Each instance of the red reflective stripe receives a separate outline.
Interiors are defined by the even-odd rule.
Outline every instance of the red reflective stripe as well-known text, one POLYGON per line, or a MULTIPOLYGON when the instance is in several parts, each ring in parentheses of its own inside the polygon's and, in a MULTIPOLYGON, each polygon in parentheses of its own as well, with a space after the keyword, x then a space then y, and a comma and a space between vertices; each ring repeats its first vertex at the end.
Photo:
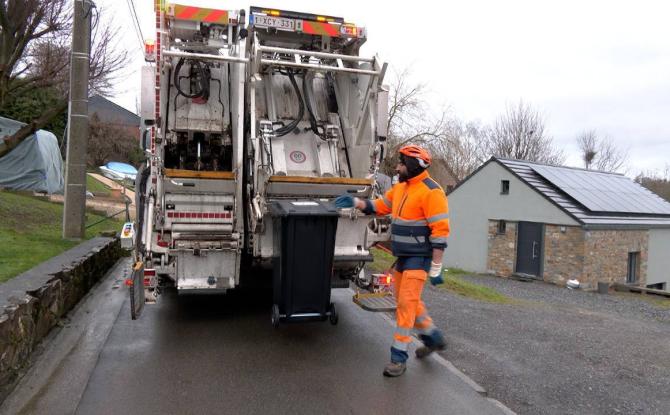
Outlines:
POLYGON ((216 212, 167 212, 167 217, 184 218, 201 218, 205 219, 212 218, 212 219, 217 218, 232 218, 232 212, 214 213, 216 212))
POLYGON ((145 269, 144 272, 144 276, 154 276, 156 275, 155 270, 156 269, 145 269))
POLYGON ((203 19, 204 22, 213 22, 226 23, 228 22, 226 21, 224 22, 219 19, 225 16, 227 20, 227 11, 215 10, 213 10, 210 14, 203 19))
POLYGON ((308 34, 327 35, 333 37, 338 37, 340 33, 336 27, 328 23, 314 22, 304 21, 303 22, 303 32, 308 34))
POLYGON ((336 37, 340 34, 338 30, 334 25, 327 23, 322 23, 322 24, 325 28, 326 32, 332 37, 336 37))
POLYGON ((188 6, 185 6, 183 10, 177 14, 175 16, 181 19, 188 19, 191 17, 201 9, 197 7, 188 6))

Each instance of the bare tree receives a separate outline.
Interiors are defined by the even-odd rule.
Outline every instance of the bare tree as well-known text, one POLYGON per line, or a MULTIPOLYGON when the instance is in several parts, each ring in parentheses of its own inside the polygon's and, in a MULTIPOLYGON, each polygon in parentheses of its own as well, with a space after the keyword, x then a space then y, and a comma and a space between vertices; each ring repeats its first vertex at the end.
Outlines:
MULTIPOLYGON (((0 157, 9 152, 36 130, 43 127, 67 108, 70 54, 70 35, 72 24, 72 12, 69 7, 69 0, 2 0, 0 4, 0 109, 9 100, 23 95, 37 88, 53 88, 60 92, 61 98, 57 104, 45 109, 43 113, 10 136, 5 138, 0 147, 0 157)), ((89 72, 89 88, 99 94, 106 95, 110 94, 117 72, 128 64, 127 53, 117 47, 118 29, 114 29, 110 24, 102 24, 99 19, 100 13, 93 10, 94 16, 92 32, 92 51, 89 72)))
POLYGON ((580 134, 577 138, 578 145, 581 153, 581 157, 584 164, 584 168, 612 172, 618 171, 626 166, 628 158, 628 152, 620 149, 606 136, 599 136, 595 130, 587 130, 580 134))
POLYGON ((12 92, 23 89, 28 85, 39 85, 43 82, 49 82, 50 74, 47 68, 42 74, 36 76, 30 57, 42 42, 56 41, 67 36, 71 28, 71 15, 65 0, 2 0, 0 4, 0 108, 12 92))
POLYGON ((665 200, 670 202, 670 164, 666 164, 664 169, 662 172, 654 171, 641 172, 636 176, 635 181, 651 191, 665 199, 665 200))
POLYGON ((489 155, 559 165, 564 162, 565 156, 561 150, 554 147, 553 140, 545 131, 544 121, 540 113, 520 100, 517 106, 508 105, 504 114, 502 114, 488 130, 483 141, 483 152, 489 155))
POLYGON ((389 115, 387 127, 388 134, 387 139, 387 155, 382 166, 383 171, 391 173, 397 161, 397 150, 402 146, 408 143, 420 144, 438 138, 447 121, 446 110, 436 116, 427 107, 425 97, 426 85, 421 83, 412 83, 410 79, 411 72, 408 67, 399 72, 394 72, 389 97, 389 115))
POLYGON ((132 163, 134 160, 134 153, 138 150, 137 139, 127 128, 101 121, 97 113, 94 113, 90 119, 90 125, 91 129, 89 138, 88 165, 93 167, 102 165, 112 160, 132 163))
POLYGON ((430 172, 446 187, 450 182, 456 184, 483 162, 480 142, 482 127, 474 123, 465 123, 450 114, 447 108, 431 109, 427 103, 426 96, 427 84, 411 82, 411 70, 406 68, 396 73, 391 82, 389 109, 387 153, 382 170, 391 175, 397 162, 397 150, 402 146, 409 143, 419 144, 429 148, 433 156, 433 165, 430 172))
POLYGON ((485 156, 481 150, 482 127, 478 124, 473 122, 465 123, 457 119, 453 118, 445 125, 439 137, 428 144, 431 149, 435 159, 434 164, 439 164, 446 168, 457 183, 465 178, 481 164, 485 161, 485 156))
POLYGON ((584 164, 584 168, 590 169, 598 153, 597 148, 597 139, 596 134, 594 130, 588 130, 580 134, 577 138, 579 149, 581 153, 581 157, 584 164))

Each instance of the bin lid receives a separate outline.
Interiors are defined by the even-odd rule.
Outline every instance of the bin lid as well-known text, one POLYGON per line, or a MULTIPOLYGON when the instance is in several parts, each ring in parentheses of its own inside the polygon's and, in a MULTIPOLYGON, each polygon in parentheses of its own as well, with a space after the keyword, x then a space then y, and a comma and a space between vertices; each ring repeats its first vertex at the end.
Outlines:
POLYGON ((280 200, 272 202, 270 206, 271 215, 276 217, 295 216, 339 216, 338 211, 332 202, 313 200, 280 200))

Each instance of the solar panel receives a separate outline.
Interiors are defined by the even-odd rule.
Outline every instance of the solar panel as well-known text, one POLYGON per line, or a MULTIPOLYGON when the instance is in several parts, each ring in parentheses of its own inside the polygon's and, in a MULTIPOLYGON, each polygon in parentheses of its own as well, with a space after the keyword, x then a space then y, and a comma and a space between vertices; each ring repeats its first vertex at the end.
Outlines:
POLYGON ((609 212, 659 214, 670 214, 670 204, 652 192, 630 179, 621 175, 551 166, 531 165, 530 167, 541 176, 566 193, 592 212, 609 212))

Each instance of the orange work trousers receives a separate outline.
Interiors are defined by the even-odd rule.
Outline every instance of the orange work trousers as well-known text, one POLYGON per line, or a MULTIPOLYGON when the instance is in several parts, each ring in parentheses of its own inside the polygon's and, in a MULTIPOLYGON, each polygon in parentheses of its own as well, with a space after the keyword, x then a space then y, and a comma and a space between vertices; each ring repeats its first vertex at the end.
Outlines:
POLYGON ((431 318, 428 314, 427 309, 421 298, 422 291, 427 278, 427 272, 423 270, 406 270, 402 272, 394 270, 393 276, 394 286, 394 292, 397 304, 396 317, 396 326, 392 348, 392 360, 396 362, 404 362, 407 358, 407 353, 411 339, 411 333, 412 329, 417 329, 423 334, 429 334, 435 327, 431 318))

